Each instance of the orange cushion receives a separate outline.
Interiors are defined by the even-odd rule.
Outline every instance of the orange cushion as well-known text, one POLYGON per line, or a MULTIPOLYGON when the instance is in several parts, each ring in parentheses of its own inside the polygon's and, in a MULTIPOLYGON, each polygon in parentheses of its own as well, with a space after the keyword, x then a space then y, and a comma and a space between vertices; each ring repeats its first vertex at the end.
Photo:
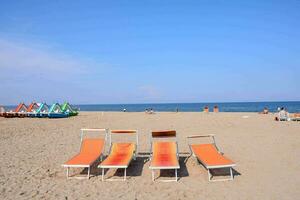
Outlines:
POLYGON ((65 165, 88 165, 90 166, 92 164, 101 156, 104 144, 104 140, 102 139, 85 139, 82 141, 80 153, 71 158, 70 160, 65 163, 65 165))
POLYGON ((153 155, 151 165, 151 167, 179 167, 179 165, 176 153, 177 147, 176 143, 174 142, 154 142, 153 145, 153 155))
POLYGON ((128 165, 132 158, 135 150, 135 144, 133 143, 114 143, 112 146, 111 152, 107 158, 102 162, 100 166, 128 166, 128 165))
POLYGON ((84 139, 82 142, 80 153, 83 154, 94 154, 98 155, 102 153, 103 148, 104 144, 104 139, 95 138, 92 138, 88 139, 84 139))
POLYGON ((193 144, 195 145, 191 145, 192 150, 197 157, 201 162, 207 166, 230 165, 234 164, 234 162, 222 155, 217 151, 216 147, 212 144, 193 144))
POLYGON ((78 154, 76 155, 64 164, 67 165, 89 165, 89 166, 93 164, 100 156, 96 155, 90 155, 78 154))

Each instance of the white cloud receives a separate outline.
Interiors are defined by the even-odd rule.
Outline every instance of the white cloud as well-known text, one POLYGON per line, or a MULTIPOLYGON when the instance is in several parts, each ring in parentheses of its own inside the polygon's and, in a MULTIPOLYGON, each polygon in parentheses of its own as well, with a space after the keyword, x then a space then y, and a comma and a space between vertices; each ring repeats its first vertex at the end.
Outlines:
POLYGON ((0 38, 0 66, 1 74, 15 78, 21 77, 26 78, 31 77, 36 75, 41 76, 46 76, 53 77, 53 79, 57 79, 58 75, 51 76, 51 74, 57 74, 69 77, 76 75, 84 74, 88 72, 90 67, 96 65, 90 61, 82 60, 73 56, 63 53, 58 53, 54 52, 48 48, 44 47, 40 45, 29 44, 25 44, 21 42, 10 41, 6 40, 0 38))
POLYGON ((89 59, 76 57, 58 50, 50 45, 42 45, 38 43, 31 43, 22 41, 10 40, 0 38, 0 75, 1 79, 0 88, 0 104, 16 104, 21 101, 29 102, 33 100, 40 101, 47 101, 51 102, 67 100, 79 101, 89 95, 87 91, 94 89, 98 80, 97 77, 102 75, 111 65, 99 63, 89 59), (93 88, 87 88, 92 85, 87 83, 89 79, 93 80, 93 88))

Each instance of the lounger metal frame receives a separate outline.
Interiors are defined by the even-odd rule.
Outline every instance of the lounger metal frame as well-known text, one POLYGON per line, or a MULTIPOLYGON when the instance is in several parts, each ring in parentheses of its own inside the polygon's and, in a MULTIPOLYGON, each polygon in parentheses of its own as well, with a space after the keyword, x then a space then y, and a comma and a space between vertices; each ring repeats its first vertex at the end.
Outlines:
MULTIPOLYGON (((156 180, 159 182, 177 182, 178 180, 178 171, 176 170, 180 169, 180 165, 178 165, 178 167, 171 166, 159 167, 151 167, 151 163, 149 167, 150 171, 151 169, 152 179, 153 183, 155 180, 155 171, 153 170, 170 169, 174 169, 175 171, 175 180, 156 180)), ((171 137, 166 136, 158 137, 156 135, 155 139, 161 139, 170 138, 174 138, 176 145, 176 152, 177 160, 179 160, 178 144, 177 139, 177 134, 175 130, 175 136, 169 136, 171 137)), ((150 145, 150 155, 149 159, 150 161, 152 160, 153 152, 152 144, 154 140, 154 137, 152 135, 153 132, 151 132, 149 137, 150 145)), ((154 132, 158 132, 160 131, 156 131, 154 132)))
POLYGON ((122 134, 135 134, 136 136, 136 140, 135 149, 133 155, 130 159, 129 163, 126 165, 114 165, 102 166, 101 164, 97 167, 102 169, 101 172, 102 170, 101 180, 104 181, 104 180, 109 181, 126 181, 126 171, 132 159, 136 160, 136 157, 138 153, 138 132, 137 130, 111 130, 109 136, 109 144, 110 146, 108 155, 110 155, 112 148, 113 145, 112 140, 112 134, 121 134, 117 132, 122 132, 122 134), (110 178, 104 179, 105 172, 103 171, 106 169, 118 169, 120 168, 124 169, 124 178, 121 179, 117 178, 110 178))
POLYGON ((209 134, 207 135, 192 135, 187 137, 188 141, 189 151, 190 149, 190 154, 207 169, 208 174, 208 178, 209 182, 226 181, 233 180, 233 173, 232 168, 237 165, 236 164, 224 165, 214 165, 216 166, 209 165, 209 166, 204 163, 201 159, 196 156, 191 147, 190 139, 200 138, 204 138, 207 137, 212 138, 213 142, 214 143, 212 143, 220 154, 223 155, 224 153, 220 151, 216 144, 215 135, 213 134, 209 134), (212 180, 212 175, 210 172, 211 169, 219 169, 221 168, 229 168, 230 172, 230 176, 229 178, 212 180))
MULTIPOLYGON (((62 166, 67 168, 67 179, 72 179, 70 178, 77 179, 89 179, 90 177, 90 169, 92 165, 69 165, 63 164, 62 166), (88 172, 87 177, 76 176, 72 177, 69 176, 69 168, 87 168, 88 170, 88 172)), ((108 129, 90 129, 85 128, 81 129, 81 138, 80 142, 81 142, 79 150, 79 152, 81 148, 84 135, 85 130, 86 131, 95 132, 105 132, 104 144, 102 148, 102 151, 100 157, 97 159, 101 158, 100 159, 101 162, 103 158, 103 152, 105 148, 106 140, 107 142, 108 129)))

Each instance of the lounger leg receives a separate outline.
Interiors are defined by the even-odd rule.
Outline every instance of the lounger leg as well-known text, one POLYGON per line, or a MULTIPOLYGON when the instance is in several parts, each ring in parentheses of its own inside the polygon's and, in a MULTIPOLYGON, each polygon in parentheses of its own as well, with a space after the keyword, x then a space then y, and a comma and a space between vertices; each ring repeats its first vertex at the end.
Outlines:
POLYGON ((88 180, 90 177, 90 167, 88 167, 88 180))
POLYGON ((177 174, 177 169, 175 169, 175 171, 176 183, 178 181, 177 174))
POLYGON ((124 174, 124 181, 126 181, 126 169, 125 167, 124 174))
POLYGON ((69 177, 69 167, 67 167, 67 180, 69 177))
POLYGON ((212 180, 213 175, 210 173, 210 169, 208 169, 208 176, 209 182, 213 182, 224 181, 229 181, 233 180, 233 172, 232 167, 228 167, 230 171, 230 178, 218 179, 212 180))
POLYGON ((154 170, 152 170, 152 180, 154 183, 154 170))
POLYGON ((208 173, 208 180, 211 181, 211 176, 209 168, 207 171, 208 173))
POLYGON ((104 168, 102 168, 102 181, 104 181, 104 168))

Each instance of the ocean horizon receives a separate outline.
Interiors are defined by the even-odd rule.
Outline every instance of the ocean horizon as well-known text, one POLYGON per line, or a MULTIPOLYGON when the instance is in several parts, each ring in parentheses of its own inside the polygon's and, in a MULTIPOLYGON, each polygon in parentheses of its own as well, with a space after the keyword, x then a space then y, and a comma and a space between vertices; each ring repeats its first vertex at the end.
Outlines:
MULTIPOLYGON (((205 106, 209 106, 211 112, 214 106, 218 106, 220 112, 261 112, 266 106, 270 112, 277 112, 278 107, 282 107, 286 108, 290 112, 300 112, 300 101, 279 101, 277 102, 222 102, 200 103, 148 103, 126 104, 73 104, 73 106, 79 108, 80 111, 113 111, 117 112, 126 109, 126 112, 143 112, 147 109, 151 109, 151 107, 154 111, 163 112, 176 112, 178 108, 178 112, 201 112, 205 106)), ((9 106, 3 106, 8 110, 14 109, 17 105, 11 105, 9 106)))

